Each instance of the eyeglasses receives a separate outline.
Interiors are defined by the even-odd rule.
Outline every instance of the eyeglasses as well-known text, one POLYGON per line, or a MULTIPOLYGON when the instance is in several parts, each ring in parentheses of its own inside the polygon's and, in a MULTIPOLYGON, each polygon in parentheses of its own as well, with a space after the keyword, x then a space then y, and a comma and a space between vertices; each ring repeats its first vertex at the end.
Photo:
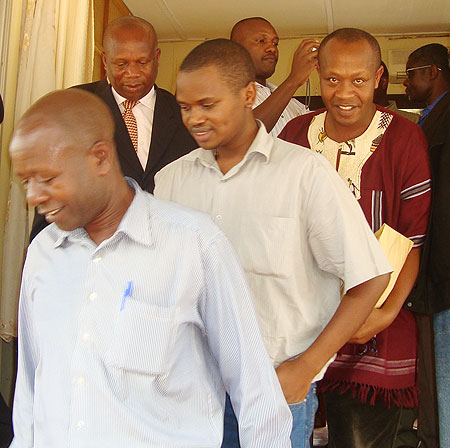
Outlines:
MULTIPOLYGON (((409 80, 412 76, 414 71, 417 70, 428 68, 432 67, 432 64, 428 65, 410 68, 405 70, 406 76, 409 80)), ((443 70, 439 67, 436 68, 440 71, 443 70)))

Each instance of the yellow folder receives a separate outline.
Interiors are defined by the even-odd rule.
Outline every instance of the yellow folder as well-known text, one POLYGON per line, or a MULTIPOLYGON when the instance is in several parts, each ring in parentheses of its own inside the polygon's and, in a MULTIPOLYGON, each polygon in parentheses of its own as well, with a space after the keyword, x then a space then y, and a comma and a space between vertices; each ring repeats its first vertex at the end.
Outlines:
POLYGON ((383 224, 382 226, 375 234, 385 254, 393 269, 389 283, 377 302, 374 308, 380 308, 383 304, 392 290, 397 280, 399 274, 413 245, 412 241, 395 230, 386 224, 383 224))

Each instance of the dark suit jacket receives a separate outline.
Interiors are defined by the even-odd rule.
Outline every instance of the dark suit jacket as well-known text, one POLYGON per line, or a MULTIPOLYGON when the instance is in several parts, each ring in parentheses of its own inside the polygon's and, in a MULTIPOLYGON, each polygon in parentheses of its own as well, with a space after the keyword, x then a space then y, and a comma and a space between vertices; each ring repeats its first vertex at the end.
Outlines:
POLYGON ((416 285, 411 294, 409 300, 413 304, 412 309, 422 313, 433 314, 450 308, 450 173, 450 90, 436 105, 423 123, 422 128, 427 138, 429 145, 429 152, 432 175, 432 200, 430 220, 425 243, 423 249, 420 269, 416 285))
MULTIPOLYGON (((153 193, 154 187, 154 175, 166 165, 191 151, 198 146, 185 127, 182 122, 179 107, 173 95, 167 91, 159 88, 155 84, 156 99, 149 156, 145 170, 142 167, 133 146, 119 108, 112 93, 111 88, 106 79, 96 82, 80 85, 75 87, 94 93, 106 103, 112 112, 115 124, 115 140, 120 164, 124 175, 135 179, 143 190, 153 193)), ((31 241, 47 224, 45 220, 41 215, 36 215, 31 233, 31 241)))

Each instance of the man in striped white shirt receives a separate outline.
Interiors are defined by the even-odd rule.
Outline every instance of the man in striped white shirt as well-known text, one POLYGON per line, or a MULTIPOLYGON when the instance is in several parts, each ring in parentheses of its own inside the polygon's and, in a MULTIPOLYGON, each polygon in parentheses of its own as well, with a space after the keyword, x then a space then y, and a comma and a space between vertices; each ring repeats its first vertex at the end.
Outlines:
POLYGON ((51 93, 38 101, 22 118, 11 141, 10 151, 18 175, 25 187, 29 204, 37 207, 50 223, 31 243, 24 268, 19 311, 19 361, 14 406, 14 448, 55 448, 68 447, 91 448, 219 448, 222 442, 225 390, 231 395, 239 419, 243 446, 250 448, 290 448, 291 416, 262 340, 244 275, 228 240, 206 215, 160 200, 141 190, 135 181, 123 178, 115 152, 113 121, 106 104, 90 93, 75 89, 51 93))

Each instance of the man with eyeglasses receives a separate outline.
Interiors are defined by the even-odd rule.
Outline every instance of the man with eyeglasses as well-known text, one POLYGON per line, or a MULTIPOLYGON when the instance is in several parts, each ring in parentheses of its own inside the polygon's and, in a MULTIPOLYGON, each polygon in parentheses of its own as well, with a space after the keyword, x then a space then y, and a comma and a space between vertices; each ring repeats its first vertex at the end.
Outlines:
POLYGON ((418 312, 418 322, 420 335, 419 344, 419 387, 421 392, 419 414, 419 436, 427 448, 450 447, 450 347, 448 343, 450 336, 450 190, 450 76, 448 49, 442 45, 434 43, 419 48, 409 55, 406 67, 407 78, 404 82, 406 93, 412 100, 424 102, 427 107, 423 110, 419 123, 428 140, 432 174, 433 191, 430 222, 427 239, 424 246, 417 285, 410 297, 411 309, 418 312), (437 399, 434 384, 434 369, 436 370, 437 399), (436 416, 436 400, 438 404, 438 419, 436 416))

